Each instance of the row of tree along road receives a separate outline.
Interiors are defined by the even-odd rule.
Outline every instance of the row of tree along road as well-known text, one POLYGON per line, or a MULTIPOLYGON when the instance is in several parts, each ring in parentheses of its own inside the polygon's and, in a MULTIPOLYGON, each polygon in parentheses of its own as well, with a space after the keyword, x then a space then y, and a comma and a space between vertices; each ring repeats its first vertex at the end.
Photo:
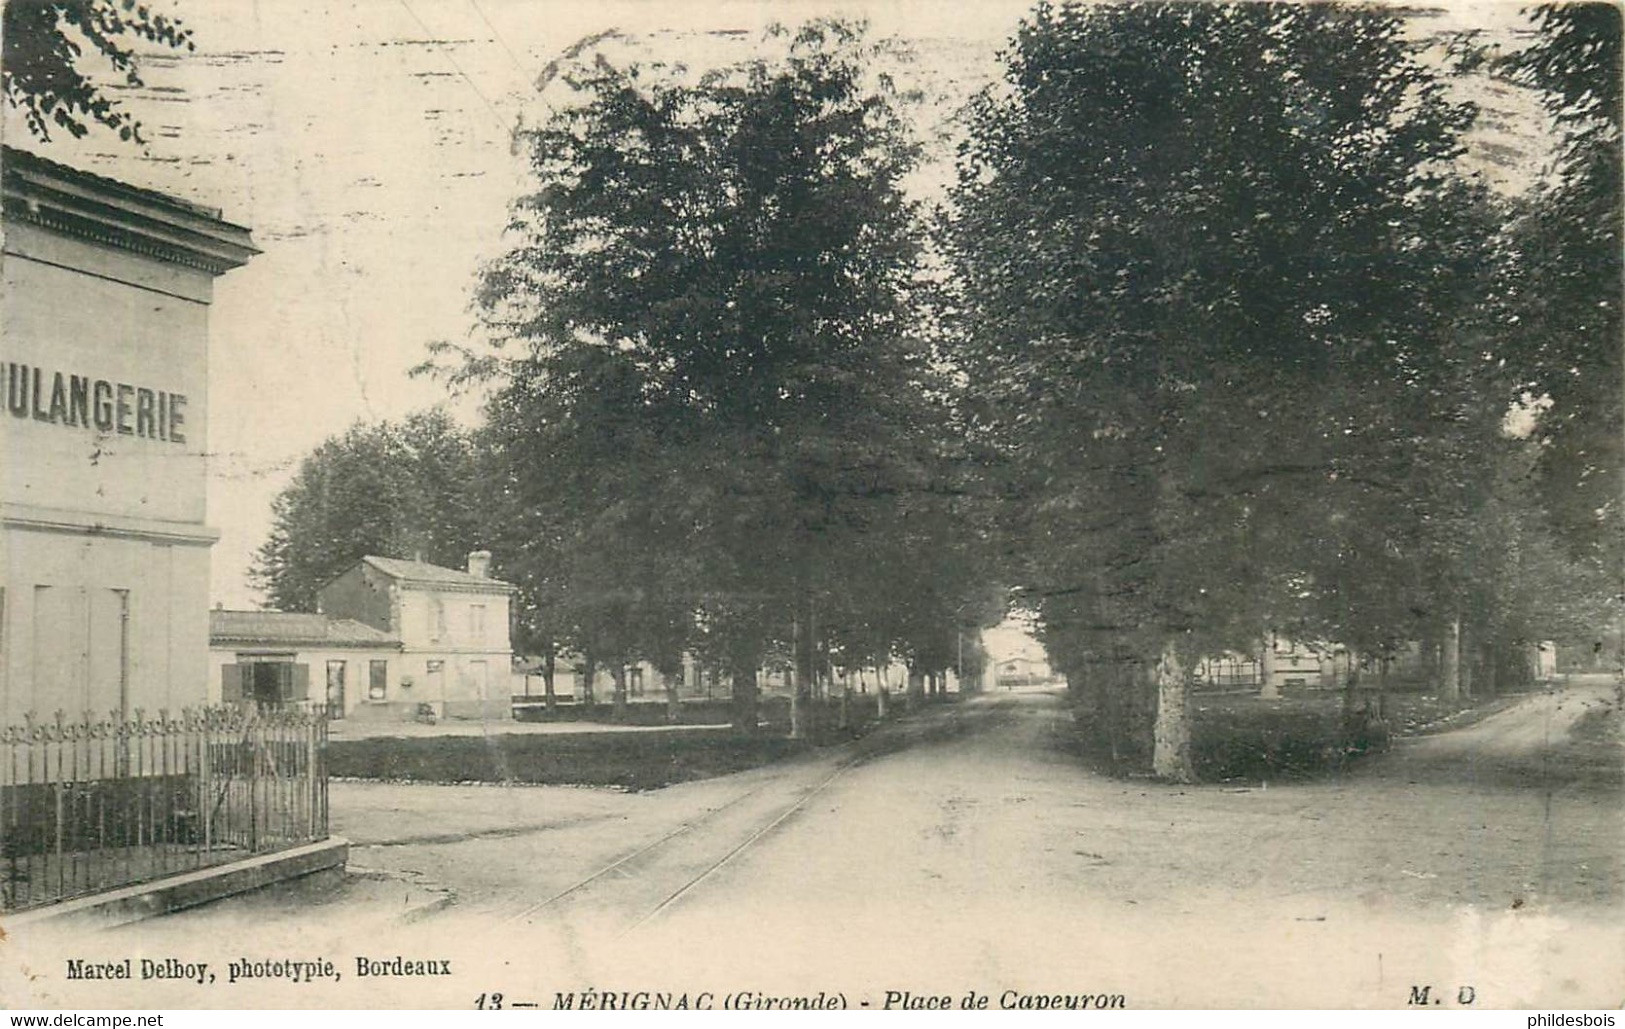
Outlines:
POLYGON ((956 170, 946 188, 922 197, 913 98, 896 87, 897 49, 835 20, 771 33, 745 63, 699 71, 611 57, 589 45, 549 84, 550 115, 517 134, 534 182, 512 205, 511 249, 479 275, 480 348, 437 346, 427 370, 487 396, 482 425, 466 432, 439 414, 353 430, 318 449, 280 499, 258 572, 276 606, 308 609, 316 585, 363 552, 420 553, 448 563, 477 543, 496 554, 496 573, 519 586, 519 648, 551 663, 566 650, 616 677, 634 660, 675 676, 686 652, 731 678, 738 723, 754 727, 758 668, 780 654, 796 669, 792 732, 812 730, 812 686, 825 669, 906 661, 912 685, 963 662, 965 635, 999 620, 1011 595, 1036 615, 1047 651, 1108 735, 1147 737, 1155 772, 1176 781, 1192 776, 1186 707, 1193 664, 1207 654, 1254 651, 1266 633, 1337 642, 1375 664, 1406 642, 1427 641, 1445 692, 1523 677, 1526 645, 1605 623, 1620 579, 1619 9, 1605 5, 1541 9, 1517 50, 1426 36, 1396 15, 1366 7, 1141 3, 1035 7, 1003 54, 1004 76, 962 111, 956 170), (1476 77, 1526 88, 1546 105, 1559 159, 1526 189, 1492 191, 1461 162, 1478 111, 1453 87, 1476 77))

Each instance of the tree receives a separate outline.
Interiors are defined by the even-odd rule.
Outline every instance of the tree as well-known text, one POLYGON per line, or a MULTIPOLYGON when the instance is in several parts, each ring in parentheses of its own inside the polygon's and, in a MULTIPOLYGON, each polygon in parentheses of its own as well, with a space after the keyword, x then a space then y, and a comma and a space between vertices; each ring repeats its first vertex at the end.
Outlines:
POLYGON ((481 542, 480 506, 477 502, 475 454, 468 436, 440 411, 411 415, 401 423, 358 424, 321 444, 301 465, 292 482, 273 500, 273 525, 267 542, 260 548, 251 574, 273 609, 314 612, 319 588, 366 554, 421 559, 459 568, 466 554, 481 542))
POLYGON ((1444 651, 1441 687, 1447 696, 1529 680, 1528 649, 1537 640, 1597 632, 1625 565, 1619 503, 1625 434, 1620 392, 1621 222, 1620 137, 1620 11, 1604 4, 1545 5, 1532 11, 1532 38, 1511 51, 1469 50, 1473 60, 1491 54, 1489 69, 1542 96, 1559 146, 1557 166, 1528 193, 1494 205, 1478 234, 1495 237, 1495 253, 1476 269, 1482 299, 1455 356, 1451 383, 1436 379, 1435 392, 1455 406, 1436 406, 1429 436, 1455 455, 1457 471, 1434 480, 1456 483, 1452 496, 1435 489, 1429 499, 1433 530, 1424 578, 1450 599, 1434 635, 1444 651))
MULTIPOLYGON (((1471 109, 1450 102, 1393 15, 1328 5, 1042 4, 1022 26, 1007 54, 1007 83, 977 98, 954 192, 949 236, 966 314, 959 359, 1026 501, 1004 527, 1027 558, 1022 584, 1068 677, 1094 678, 1103 701, 1151 690, 1157 718, 1149 749, 1156 772, 1176 781, 1192 776, 1184 701, 1193 658, 1218 649, 1251 649, 1264 628, 1298 613, 1305 575, 1323 564, 1321 514, 1337 514, 1350 484, 1383 442, 1412 441, 1426 388, 1416 374, 1454 329, 1443 286, 1420 302, 1413 283, 1452 256, 1427 247, 1417 226, 1456 215, 1455 201, 1440 205, 1471 109)), ((1132 729, 1135 705, 1116 705, 1132 729)), ((1403 493, 1403 479, 1373 487, 1403 493)))
POLYGON ((42 141, 50 141, 52 126, 79 138, 87 134, 91 124, 100 124, 127 141, 144 142, 138 120, 107 95, 106 88, 86 77, 77 64, 87 44, 121 76, 126 87, 143 86, 135 51, 120 40, 130 37, 173 49, 195 50, 192 32, 178 21, 134 0, 6 0, 3 6, 3 89, 9 106, 21 109, 30 133, 42 141))
POLYGON ((874 585, 898 566, 886 543, 903 539, 904 497, 923 498, 935 479, 938 377, 917 334, 916 264, 924 233, 901 184, 915 157, 894 92, 874 69, 877 51, 854 25, 822 21, 767 35, 778 54, 694 76, 593 54, 558 80, 574 91, 541 126, 520 135, 538 185, 514 204, 516 246, 484 274, 479 300, 496 352, 467 361, 457 374, 496 381, 503 409, 520 514, 557 523, 566 580, 559 593, 580 647, 601 650, 613 666, 636 655, 669 662, 678 643, 699 649, 732 672, 740 725, 754 727, 755 670, 774 646, 792 650, 797 668, 792 731, 805 734, 818 656, 837 627, 870 618, 896 595, 874 585))
POLYGON ((1625 487, 1625 411, 1622 407, 1621 309, 1625 303, 1625 258, 1622 254, 1621 101, 1622 11, 1613 4, 1579 3, 1540 6, 1531 13, 1536 32, 1529 46, 1502 56, 1497 67, 1514 81, 1539 90, 1563 146, 1556 175, 1541 188, 1512 223, 1517 260, 1514 303, 1508 313, 1518 319, 1511 335, 1525 379, 1517 385, 1543 406, 1532 434, 1543 446, 1538 467, 1542 495, 1569 548, 1620 571, 1625 564, 1621 557, 1621 494, 1625 487))

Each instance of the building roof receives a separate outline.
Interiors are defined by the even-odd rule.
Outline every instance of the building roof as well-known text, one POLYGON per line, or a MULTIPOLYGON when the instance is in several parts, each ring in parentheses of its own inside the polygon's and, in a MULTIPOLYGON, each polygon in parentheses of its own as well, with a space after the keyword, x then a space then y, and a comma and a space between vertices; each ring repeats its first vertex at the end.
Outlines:
POLYGON ((515 588, 510 584, 487 577, 475 575, 466 571, 430 564, 425 562, 372 556, 365 556, 362 561, 390 577, 412 585, 450 587, 465 589, 477 589, 492 592, 512 592, 515 588))
POLYGON ((333 618, 326 615, 272 611, 217 610, 210 611, 210 645, 231 644, 248 644, 311 648, 322 647, 377 647, 400 648, 398 638, 351 619, 333 618))
POLYGON ((223 220, 219 210, 80 170, 9 146, 0 151, 5 217, 97 243, 217 274, 240 266, 257 252, 248 229, 223 220))

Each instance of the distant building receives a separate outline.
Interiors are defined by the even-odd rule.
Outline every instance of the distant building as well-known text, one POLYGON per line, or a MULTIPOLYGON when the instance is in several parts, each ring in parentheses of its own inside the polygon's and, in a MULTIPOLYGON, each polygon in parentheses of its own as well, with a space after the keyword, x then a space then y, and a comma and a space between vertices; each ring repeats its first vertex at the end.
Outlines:
MULTIPOLYGON (((583 700, 587 692, 585 680, 585 661, 574 652, 564 651, 556 656, 553 680, 555 700, 583 700)), ((628 696, 634 698, 657 694, 664 700, 665 695, 659 673, 648 661, 627 664, 625 671, 628 696)), ((539 659, 516 660, 516 672, 520 677, 517 693, 530 701, 545 695, 545 684, 542 663, 539 659)), ((594 701, 601 703, 609 701, 613 695, 613 669, 600 665, 595 669, 592 686, 594 701)), ((693 696, 698 688, 698 677, 692 673, 692 659, 685 656, 683 667, 678 674, 680 696, 693 696)))
POLYGON ((1294 687, 1330 685, 1338 680, 1338 660, 1341 655, 1346 666, 1346 651, 1339 647, 1314 646, 1271 633, 1268 645, 1273 649, 1273 685, 1277 687, 1294 687))
POLYGON ((402 646, 398 638, 357 621, 318 614, 260 611, 215 610, 210 613, 210 656, 214 703, 253 703, 265 708, 324 704, 330 717, 344 718, 374 693, 387 694, 388 682, 398 681, 402 646))
MULTIPOLYGON (((1372 687, 1382 672, 1373 655, 1354 655, 1344 644, 1322 641, 1300 641, 1276 634, 1269 634, 1269 683, 1264 683, 1263 652, 1243 653, 1231 651, 1205 656, 1195 666, 1195 682, 1200 687, 1235 690, 1247 689, 1278 690, 1283 688, 1338 689, 1348 684, 1354 664, 1360 663, 1372 687)), ((1418 641, 1401 641, 1389 653, 1387 672, 1392 685, 1421 683, 1429 678, 1428 654, 1418 641)))
POLYGON ((414 717, 430 712, 435 717, 510 719, 515 682, 509 616, 513 585, 489 578, 490 552, 471 552, 465 571, 412 560, 368 556, 318 590, 318 607, 325 616, 359 622, 400 643, 399 657, 381 684, 369 678, 359 703, 349 706, 353 717, 378 716, 414 717))
POLYGON ((1053 680, 1053 673, 1046 660, 1025 654, 1001 659, 996 663, 994 673, 995 685, 1000 688, 1046 684, 1053 680))

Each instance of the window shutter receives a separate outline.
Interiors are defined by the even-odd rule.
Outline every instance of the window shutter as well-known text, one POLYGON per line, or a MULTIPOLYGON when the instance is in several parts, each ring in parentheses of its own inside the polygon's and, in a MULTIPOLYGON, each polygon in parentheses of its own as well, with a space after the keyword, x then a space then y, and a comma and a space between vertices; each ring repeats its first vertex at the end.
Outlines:
POLYGON ((291 674, 285 681, 284 701, 296 701, 308 699, 309 693, 310 670, 308 664, 297 664, 291 666, 291 674))
POLYGON ((234 705, 243 703, 243 678, 244 666, 237 664, 222 665, 221 698, 221 703, 227 705, 234 705))

